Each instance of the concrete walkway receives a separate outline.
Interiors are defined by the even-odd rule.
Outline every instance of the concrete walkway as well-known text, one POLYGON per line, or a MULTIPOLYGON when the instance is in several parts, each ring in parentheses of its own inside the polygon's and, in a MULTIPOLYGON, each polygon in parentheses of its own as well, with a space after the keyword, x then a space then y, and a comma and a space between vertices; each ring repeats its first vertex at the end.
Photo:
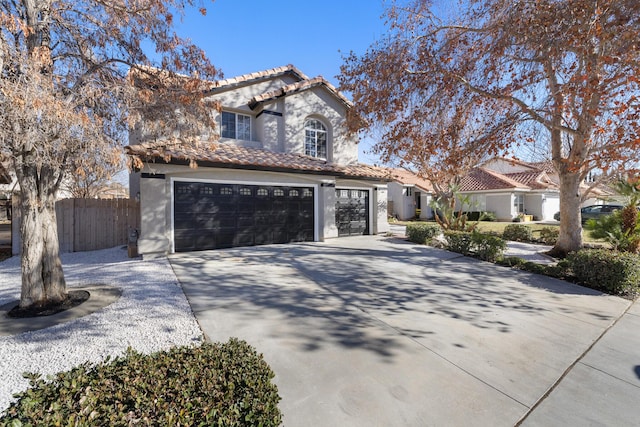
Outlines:
POLYGON ((640 328, 640 306, 624 300, 550 278, 505 268, 394 238, 366 236, 330 240, 326 242, 267 246, 171 255, 170 260, 204 332, 215 342, 236 336, 254 345, 276 372, 285 426, 456 426, 460 425, 495 426, 637 425, 640 414, 640 328))

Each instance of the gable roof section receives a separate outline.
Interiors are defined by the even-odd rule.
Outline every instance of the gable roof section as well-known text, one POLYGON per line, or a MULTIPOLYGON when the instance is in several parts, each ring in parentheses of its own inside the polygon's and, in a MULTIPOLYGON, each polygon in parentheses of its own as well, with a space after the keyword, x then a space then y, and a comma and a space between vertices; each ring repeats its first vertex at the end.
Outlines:
POLYGON ((126 153, 144 162, 164 161, 168 163, 179 164, 188 164, 192 158, 199 164, 206 167, 214 167, 285 172, 307 173, 319 175, 327 175, 383 181, 388 181, 388 170, 364 164, 342 165, 331 164, 326 161, 296 153, 278 153, 260 149, 241 147, 234 144, 222 143, 204 143, 197 147, 162 143, 146 143, 125 147, 126 153))
POLYGON ((285 75, 290 75, 299 81, 307 80, 310 78, 303 73, 296 67, 289 63, 288 65, 242 75, 213 82, 209 93, 214 93, 233 89, 240 86, 245 86, 259 82, 279 77, 285 75))
POLYGON ((214 94, 276 78, 285 75, 289 75, 295 78, 296 82, 284 86, 278 89, 254 96, 247 103, 249 107, 253 110, 264 104, 277 99, 317 87, 323 87, 333 96, 349 108, 352 107, 352 103, 329 82, 321 76, 310 78, 293 65, 289 64, 284 66, 247 74, 213 82, 208 94, 214 94))
POLYGON ((279 89, 256 96, 251 99, 248 104, 252 110, 256 109, 259 105, 293 94, 320 86, 324 86, 329 92, 345 105, 350 108, 353 104, 330 83, 321 76, 318 76, 313 78, 300 81, 283 87, 279 89))
POLYGON ((557 171, 556 171, 554 166, 552 160, 544 160, 546 161, 536 162, 532 162, 528 164, 539 169, 549 174, 557 174, 557 171))
POLYGON ((503 175, 514 181, 527 186, 533 189, 557 189, 557 185, 550 179, 546 172, 542 171, 534 171, 530 172, 524 172, 505 174, 503 175))
POLYGON ((481 191, 515 189, 528 190, 530 187, 506 176, 485 168, 480 167, 473 169, 460 180, 459 191, 464 192, 481 191))
POLYGON ((430 181, 420 177, 416 174, 408 170, 399 168, 389 169, 390 176, 392 180, 404 185, 413 185, 417 187, 426 192, 433 193, 433 187, 430 181))

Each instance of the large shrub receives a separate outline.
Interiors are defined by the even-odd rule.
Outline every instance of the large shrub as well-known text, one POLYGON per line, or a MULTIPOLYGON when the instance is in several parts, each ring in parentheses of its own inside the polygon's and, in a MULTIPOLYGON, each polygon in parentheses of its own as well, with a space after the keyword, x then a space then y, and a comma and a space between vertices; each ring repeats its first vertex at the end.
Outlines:
POLYGON ((476 257, 485 261, 494 262, 501 258, 507 246, 504 240, 497 236, 481 233, 474 231, 471 235, 471 242, 472 250, 476 257))
POLYGON ((600 249, 587 249, 569 254, 567 258, 570 268, 577 281, 588 287, 613 294, 632 294, 640 290, 640 257, 636 254, 600 249))
POLYGON ((512 241, 529 242, 533 240, 531 227, 525 225, 519 224, 509 224, 504 228, 503 235, 503 239, 512 241))
POLYGON ((439 225, 431 223, 411 223, 406 226, 406 234, 409 240, 414 243, 423 244, 427 243, 433 238, 440 234, 443 231, 439 225))
POLYGON ((446 242, 445 248, 453 252, 460 253, 464 255, 472 255, 480 259, 487 261, 494 262, 501 258, 506 248, 506 242, 498 236, 482 233, 475 231, 471 232, 455 231, 448 230, 444 232, 446 242))
POLYGON ((1 426, 28 425, 38 426, 61 425, 101 426, 162 425, 276 426, 281 424, 281 414, 277 406, 280 399, 275 385, 271 381, 275 375, 262 357, 244 341, 233 339, 226 343, 204 344, 198 347, 182 347, 148 355, 129 350, 125 356, 93 366, 82 365, 70 371, 57 374, 51 381, 45 381, 34 375, 31 379, 32 388, 18 395, 19 400, 7 409, 0 420, 1 426))
POLYGON ((559 235, 559 227, 543 227, 540 231, 540 236, 539 240, 546 245, 556 245, 559 235))
POLYGON ((471 254, 472 242, 471 237, 473 233, 462 231, 446 230, 444 234, 446 242, 445 246, 448 250, 466 255, 471 254))

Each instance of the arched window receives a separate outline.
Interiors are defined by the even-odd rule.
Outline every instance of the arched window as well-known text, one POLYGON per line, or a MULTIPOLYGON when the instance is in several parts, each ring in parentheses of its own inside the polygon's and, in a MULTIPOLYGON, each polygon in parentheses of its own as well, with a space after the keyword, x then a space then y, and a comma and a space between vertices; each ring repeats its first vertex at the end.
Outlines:
POLYGON ((315 158, 327 159, 327 130, 323 123, 316 119, 310 119, 305 122, 305 154, 315 158))

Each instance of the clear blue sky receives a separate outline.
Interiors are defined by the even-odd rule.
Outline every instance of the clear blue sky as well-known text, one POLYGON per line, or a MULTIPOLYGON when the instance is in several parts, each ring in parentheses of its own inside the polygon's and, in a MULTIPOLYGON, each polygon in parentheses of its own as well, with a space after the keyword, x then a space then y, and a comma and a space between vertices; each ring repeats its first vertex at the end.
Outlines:
POLYGON ((310 77, 321 75, 333 84, 337 84, 335 76, 339 74, 343 56, 352 50, 360 54, 385 32, 383 16, 384 0, 331 0, 315 1, 293 0, 216 0, 212 3, 206 1, 207 15, 203 17, 195 9, 189 10, 183 22, 176 25, 179 36, 188 37, 206 51, 213 64, 222 70, 226 78, 292 63, 310 77))

